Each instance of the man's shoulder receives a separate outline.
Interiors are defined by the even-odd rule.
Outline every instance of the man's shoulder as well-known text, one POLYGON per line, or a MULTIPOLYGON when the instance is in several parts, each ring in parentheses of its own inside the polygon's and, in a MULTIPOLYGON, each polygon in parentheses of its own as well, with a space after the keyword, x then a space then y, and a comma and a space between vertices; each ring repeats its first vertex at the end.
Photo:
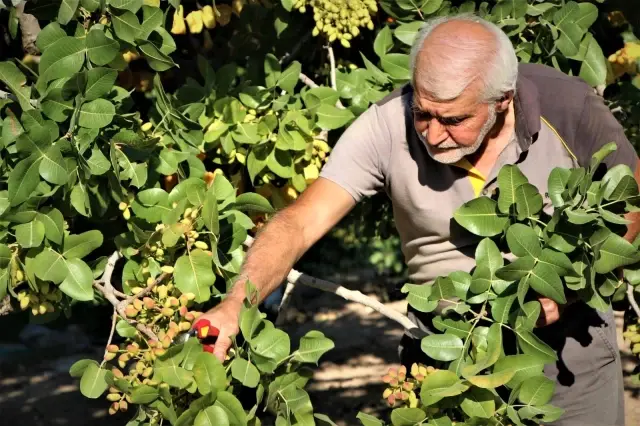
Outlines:
POLYGON ((560 118, 562 121, 579 119, 584 105, 583 101, 588 95, 593 93, 593 89, 582 79, 578 77, 568 75, 550 66, 540 64, 524 63, 519 64, 519 75, 530 81, 537 89, 541 115, 547 119, 554 118, 560 118))

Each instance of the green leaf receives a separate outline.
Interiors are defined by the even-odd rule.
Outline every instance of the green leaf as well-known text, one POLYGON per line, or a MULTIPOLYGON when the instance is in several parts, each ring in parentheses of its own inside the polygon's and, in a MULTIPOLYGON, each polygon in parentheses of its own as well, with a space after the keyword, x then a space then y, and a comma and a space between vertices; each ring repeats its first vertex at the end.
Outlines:
POLYGON ((474 234, 485 237, 489 237, 497 235, 501 233, 508 221, 508 217, 499 214, 497 210, 497 203, 489 198, 485 197, 480 197, 466 203, 455 211, 454 216, 455 220, 462 226, 474 234))
POLYGON ((74 110, 73 103, 71 100, 64 100, 62 93, 63 93, 62 89, 52 89, 47 94, 41 105, 42 112, 49 118, 58 122, 62 122, 67 120, 74 110))
POLYGON ((405 81, 410 79, 409 62, 409 55, 406 54, 396 53, 385 54, 385 55, 381 57, 381 65, 384 71, 388 73, 392 78, 405 81))
POLYGON ((496 272, 496 277, 508 281, 513 281, 518 280, 524 277, 530 273, 536 264, 536 259, 530 256, 526 256, 517 259, 512 263, 501 268, 496 272))
POLYGON ((111 15, 113 28, 114 28, 116 36, 121 39, 132 44, 135 44, 135 39, 140 35, 142 28, 136 15, 129 11, 119 12, 112 11, 111 15))
POLYGON ((64 240, 62 255, 67 259, 82 258, 88 255, 94 250, 102 245, 103 241, 103 237, 101 232, 97 230, 91 230, 81 234, 71 235, 67 235, 64 240))
MULTIPOLYGON (((194 378, 194 374, 200 373, 205 374, 204 372, 196 372, 196 364, 193 371, 188 371, 178 365, 182 360, 182 346, 174 346, 167 351, 167 352, 157 359, 154 365, 154 379, 166 382, 168 385, 181 389, 185 389, 191 384, 194 378)), ((206 353, 207 354, 213 357, 213 355, 206 353)))
POLYGON ((614 270, 617 268, 635 263, 640 260, 640 253, 632 244, 622 237, 612 232, 599 249, 600 256, 594 263, 595 271, 600 274, 605 274, 614 270))
POLYGON ((85 39, 79 39, 67 36, 59 39, 45 50, 42 55, 39 65, 39 77, 38 84, 42 84, 58 78, 68 77, 80 71, 84 63, 86 47, 85 44, 85 39))
POLYGON ((215 186, 212 185, 205 194, 205 198, 202 209, 202 216, 205 226, 215 235, 219 234, 218 206, 215 191, 215 186))
POLYGON ((108 37, 103 30, 95 27, 92 27, 88 33, 86 39, 86 49, 89 60, 95 65, 102 66, 109 64, 115 59, 119 52, 120 48, 119 42, 108 37))
POLYGON ((269 53, 265 57, 264 66, 265 76, 265 80, 267 88, 270 88, 276 86, 276 83, 280 77, 281 71, 280 64, 278 60, 274 55, 269 53))
POLYGON ((555 382, 544 376, 534 376, 523 381, 520 390, 518 399, 524 404, 536 406, 547 404, 551 399, 555 390, 555 382))
POLYGON ((396 409, 392 410, 391 415, 391 421, 393 426, 413 426, 422 423, 427 417, 426 413, 422 410, 418 408, 401 407, 396 409))
POLYGON ((256 388, 260 380, 260 374, 257 368, 253 364, 242 358, 235 358, 231 364, 231 371, 233 378, 237 380, 247 387, 252 388, 256 388))
POLYGON ((607 73, 607 63, 600 46, 593 36, 589 42, 583 62, 580 69, 579 77, 583 79, 588 83, 593 86, 605 84, 607 73))
POLYGON ((547 363, 555 362, 558 359, 555 351, 531 332, 520 329, 521 330, 516 330, 517 340, 520 347, 525 354, 529 354, 547 363))
POLYGON ((590 162, 589 171, 592 177, 596 171, 598 167, 605 158, 617 150, 617 144, 614 142, 609 142, 601 147, 598 151, 593 154, 590 162))
POLYGON ((0 268, 4 269, 8 266, 12 258, 12 252, 10 248, 6 245, 4 244, 0 244, 0 268))
POLYGON ((299 78, 301 70, 301 64, 297 61, 293 61, 279 76, 277 80, 277 86, 289 93, 294 93, 294 90, 299 78))
POLYGON ((159 393, 158 388, 147 385, 140 385, 133 389, 130 395, 131 397, 131 402, 135 404, 148 404, 154 401, 159 397, 159 393))
POLYGON ((152 69, 158 72, 162 72, 168 70, 176 65, 172 59, 166 54, 159 49, 155 44, 150 41, 144 41, 137 44, 142 53, 144 54, 145 58, 152 69))
POLYGON ((180 257, 175 264, 174 278, 177 288, 184 293, 190 292, 196 294, 195 301, 200 303, 208 300, 211 294, 211 287, 214 283, 216 279, 212 269, 212 258, 203 251, 199 249, 195 249, 180 257))
POLYGON ((39 32, 37 36, 36 45, 41 52, 43 52, 51 45, 60 38, 66 36, 65 31, 61 28, 59 23, 54 21, 48 24, 39 32))
POLYGON ((538 237, 535 231, 531 227, 521 224, 516 223, 509 227, 506 234, 507 243, 512 253, 519 257, 530 256, 536 258, 541 254, 542 248, 538 237))
POLYGON ((161 8, 144 5, 142 6, 143 14, 143 18, 141 26, 141 31, 139 37, 142 39, 148 39, 149 35, 155 30, 161 27, 163 23, 163 12, 161 8))
POLYGON ((136 329, 124 320, 119 320, 117 324, 116 325, 116 330, 117 332, 121 337, 130 338, 134 337, 138 333, 136 329))
POLYGON ((470 329, 471 331, 471 324, 463 321, 458 321, 448 318, 444 318, 440 316, 436 316, 432 321, 435 328, 443 332, 455 335, 461 338, 466 338, 469 334, 470 329))
POLYGON ((214 406, 222 408, 225 412, 229 420, 229 424, 232 426, 247 426, 247 421, 246 414, 240 401, 232 394, 226 391, 219 391, 214 406))
POLYGON ((491 314, 496 322, 504 324, 508 322, 510 312, 514 302, 515 302, 517 296, 515 294, 511 294, 511 295, 499 297, 491 302, 491 314))
POLYGON ((58 17, 57 20, 60 24, 65 25, 69 23, 75 14, 79 4, 79 0, 62 0, 58 13, 58 17))
POLYGON ((43 280, 49 280, 56 284, 60 284, 68 275, 68 270, 66 261, 63 256, 52 249, 47 247, 35 257, 34 267, 33 271, 36 276, 37 277, 43 280))
POLYGON ((44 152, 40 151, 42 160, 40 163, 39 170, 41 177, 51 183, 61 185, 66 183, 69 177, 67 169, 65 167, 64 159, 58 146, 52 145, 44 152))
POLYGON ((197 384, 198 390, 201 394, 205 395, 211 392, 218 392, 224 390, 226 387, 226 375, 224 366, 221 363, 213 354, 206 352, 202 352, 197 357, 193 369, 194 378, 197 384))
POLYGON ((439 334, 435 334, 424 337, 421 341, 421 347, 422 351, 435 360, 444 361, 452 361, 458 358, 462 353, 463 347, 463 343, 461 339, 455 335, 439 334))
POLYGON ((531 273, 528 277, 528 283, 531 288, 539 294, 549 298, 561 304, 567 303, 561 279, 552 267, 545 263, 538 263, 531 272, 531 273))
POLYGON ((198 413, 194 421, 193 426, 230 426, 229 419, 224 409, 219 406, 214 405, 206 408, 198 413))
POLYGON ((471 292, 478 294, 484 293, 488 291, 491 287, 492 283, 492 276, 491 272, 489 268, 483 264, 479 264, 475 269, 472 276, 472 280, 470 288, 471 292))
POLYGON ((499 171, 497 180, 499 189, 498 206, 501 213, 509 213, 510 208, 516 201, 516 189, 523 184, 528 183, 528 179, 524 176, 518 167, 514 165, 504 165, 499 171))
POLYGON ((491 389, 496 388, 505 384, 511 380, 514 375, 514 371, 510 370, 504 370, 491 374, 474 376, 466 378, 470 383, 480 388, 491 389))
POLYGON ((577 272, 576 272, 570 259, 563 253, 548 249, 545 248, 540 255, 538 259, 539 262, 549 265, 559 276, 577 276, 577 272))
POLYGON ((577 225, 583 225, 594 221, 597 219, 597 215, 593 213, 589 213, 582 209, 576 210, 572 210, 566 209, 568 210, 564 210, 570 223, 577 225))
POLYGON ((548 193, 554 207, 558 207, 562 206, 565 202, 562 195, 565 189, 571 173, 570 170, 562 168, 556 167, 551 172, 548 178, 548 193))
POLYGON ((78 120, 79 125, 86 128, 97 129, 105 127, 111 123, 115 114, 115 107, 111 102, 105 99, 97 99, 87 103, 84 103, 80 109, 78 120))
POLYGON ((67 265, 68 273, 65 279, 59 286, 60 290, 72 298, 79 301, 90 301, 94 299, 93 284, 93 275, 91 269, 86 263, 79 259, 76 258, 67 260, 66 265, 67 265))
POLYGON ((37 220, 34 220, 28 223, 17 225, 14 229, 16 239, 19 245, 24 248, 36 247, 40 246, 44 238, 45 227, 43 223, 37 220))
POLYGON ((86 397, 92 399, 96 399, 100 397, 109 386, 106 380, 107 370, 99 367, 97 363, 91 363, 86 366, 80 382, 80 392, 86 397))
POLYGON ((8 196, 11 207, 16 206, 27 200, 35 189, 40 181, 39 178, 39 168, 41 160, 34 160, 33 156, 21 160, 10 173, 8 179, 8 196))
POLYGON ((471 388, 468 392, 464 394, 464 398, 460 404, 460 408, 470 417, 491 418, 495 412, 495 402, 493 394, 489 390, 480 388, 471 388))
POLYGON ((514 388, 528 378, 542 374, 545 364, 544 360, 532 355, 524 354, 520 354, 518 355, 511 355, 504 357, 497 361, 494 368, 494 372, 498 372, 508 370, 514 373, 513 377, 507 382, 507 386, 514 388))
POLYGON ((80 0, 80 2, 81 6, 88 10, 90 12, 95 12, 100 6, 100 0, 80 0))
POLYGON ((33 110, 33 107, 30 102, 31 96, 31 87, 25 86, 27 81, 23 73, 18 69, 16 65, 8 61, 0 62, 0 79, 11 91, 16 97, 23 111, 33 110))
POLYGON ((384 56, 393 46, 392 33, 389 27, 385 26, 377 35, 374 41, 373 48, 376 54, 380 57, 384 56))
POLYGON ((408 23, 399 25, 394 31, 394 36, 403 43, 410 46, 412 45, 419 31, 425 23, 421 21, 414 21, 408 23))
POLYGON ((88 70, 87 75, 87 82, 85 92, 85 100, 90 101, 104 96, 111 91, 117 76, 117 71, 113 69, 98 67, 88 70))
POLYGON ((543 206, 543 200, 541 195, 535 186, 528 183, 521 185, 516 189, 516 204, 518 215, 518 220, 523 220, 529 217, 533 217, 539 213, 543 206))
POLYGON ((92 149, 92 155, 87 161, 90 170, 92 175, 101 175, 105 173, 111 169, 111 164, 104 154, 101 151, 97 146, 92 149))
POLYGON ((537 406, 539 407, 529 406, 523 407, 518 411, 518 415, 523 419, 529 419, 535 416, 539 416, 539 421, 542 421, 546 423, 553 422, 557 420, 564 414, 564 410, 558 407, 550 405, 537 406))
POLYGON ((295 351, 293 359, 299 362, 312 363, 317 364, 322 355, 334 348, 335 344, 320 331, 313 330, 304 335, 300 340, 300 346, 297 351, 295 351))
POLYGON ((384 426, 384 423, 373 416, 362 412, 359 412, 356 417, 360 421, 363 426, 384 426))
POLYGON ((254 353, 262 357, 275 361, 276 364, 289 355, 290 351, 290 343, 289 336, 284 331, 273 328, 265 328, 250 342, 251 348, 254 353))
POLYGON ((620 180, 613 190, 611 192, 612 185, 607 184, 604 195, 606 199, 613 202, 626 200, 630 198, 638 196, 638 186, 636 181, 633 176, 625 175, 620 180))
POLYGON ((270 204, 268 200, 259 194, 255 193, 244 193, 239 195, 236 199, 235 204, 235 208, 241 211, 253 212, 266 213, 271 213, 276 212, 270 204))
POLYGON ((421 312, 432 312, 437 306, 439 301, 431 300, 429 297, 432 291, 432 287, 427 285, 406 284, 401 288, 402 293, 408 293, 407 300, 410 306, 421 312))
POLYGON ((77 361, 70 367, 69 372, 70 376, 76 378, 81 378, 87 368, 91 364, 98 365, 95 360, 89 359, 82 359, 77 361))
POLYGON ((143 0, 109 0, 109 5, 116 8, 129 11, 135 14, 139 10, 143 3, 143 0))
POLYGON ((451 279, 447 277, 437 277, 435 283, 433 284, 431 294, 429 298, 432 300, 436 300, 447 299, 451 297, 455 296, 455 288, 451 279))
POLYGON ((423 404, 427 406, 434 404, 446 397, 459 395, 467 390, 469 386, 463 384, 455 373, 451 371, 440 369, 428 375, 428 380, 424 381, 421 387, 420 394, 420 398, 423 404))
POLYGON ((353 113, 347 109, 340 109, 334 106, 324 104, 319 106, 316 112, 318 119, 317 124, 321 129, 328 130, 336 129, 344 126, 354 117, 353 113))

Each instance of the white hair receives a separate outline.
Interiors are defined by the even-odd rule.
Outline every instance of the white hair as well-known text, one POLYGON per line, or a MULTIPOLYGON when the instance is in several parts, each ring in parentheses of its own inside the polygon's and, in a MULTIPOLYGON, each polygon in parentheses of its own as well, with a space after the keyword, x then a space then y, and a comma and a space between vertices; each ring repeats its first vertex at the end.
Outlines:
POLYGON ((472 14, 462 14, 435 18, 425 22, 414 41, 410 56, 410 65, 412 72, 412 84, 415 89, 418 84, 439 100, 446 101, 456 98, 472 83, 479 77, 482 83, 480 102, 490 102, 500 98, 509 91, 515 92, 518 70, 518 60, 511 41, 505 33, 494 24, 472 14), (461 40, 455 37, 443 37, 438 41, 439 47, 437 54, 428 56, 438 61, 421 61, 421 69, 417 69, 417 62, 426 40, 437 26, 452 21, 466 21, 480 24, 496 37, 493 43, 483 39, 467 39, 461 40))

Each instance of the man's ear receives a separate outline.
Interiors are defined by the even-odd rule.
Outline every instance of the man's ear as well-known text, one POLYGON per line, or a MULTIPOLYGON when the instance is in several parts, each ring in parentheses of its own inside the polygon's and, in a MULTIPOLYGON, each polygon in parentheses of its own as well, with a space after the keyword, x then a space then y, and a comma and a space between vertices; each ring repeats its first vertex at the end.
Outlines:
POLYGON ((510 90, 510 91, 504 93, 502 97, 499 98, 496 102, 496 104, 497 112, 501 113, 507 110, 514 97, 514 91, 510 90))

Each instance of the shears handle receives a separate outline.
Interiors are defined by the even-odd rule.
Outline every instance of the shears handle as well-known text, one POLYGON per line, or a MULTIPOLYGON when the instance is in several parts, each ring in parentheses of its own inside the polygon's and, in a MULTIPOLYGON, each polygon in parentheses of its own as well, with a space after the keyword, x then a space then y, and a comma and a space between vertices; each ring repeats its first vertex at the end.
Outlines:
POLYGON ((202 319, 197 321, 194 325, 194 330, 195 328, 197 338, 203 343, 203 349, 209 353, 213 353, 214 349, 214 344, 206 343, 204 342, 213 340, 214 343, 219 334, 219 329, 211 325, 210 320, 202 319))

